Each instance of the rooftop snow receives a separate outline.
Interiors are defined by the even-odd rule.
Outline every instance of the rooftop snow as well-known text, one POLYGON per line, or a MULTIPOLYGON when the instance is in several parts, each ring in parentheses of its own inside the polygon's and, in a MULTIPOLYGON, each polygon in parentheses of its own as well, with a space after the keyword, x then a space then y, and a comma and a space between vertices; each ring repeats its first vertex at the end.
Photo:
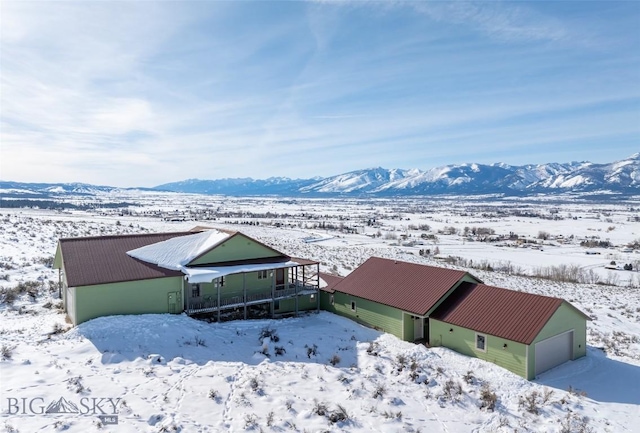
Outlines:
POLYGON ((229 233, 216 230, 208 230, 200 233, 173 238, 153 244, 128 251, 127 254, 132 257, 167 269, 180 270, 186 265, 197 257, 231 236, 229 233))

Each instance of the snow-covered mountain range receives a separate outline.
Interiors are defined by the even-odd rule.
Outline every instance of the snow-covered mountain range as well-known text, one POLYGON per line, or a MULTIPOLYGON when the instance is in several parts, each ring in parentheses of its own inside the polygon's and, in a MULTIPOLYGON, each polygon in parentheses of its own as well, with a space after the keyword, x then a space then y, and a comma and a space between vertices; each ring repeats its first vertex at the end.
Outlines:
POLYGON ((406 170, 398 169, 373 168, 354 171, 325 178, 305 179, 271 178, 265 180, 239 179, 200 180, 194 179, 161 185, 155 188, 178 192, 201 193, 217 193, 233 195, 261 195, 266 194, 285 195, 376 195, 381 196, 447 194, 489 194, 493 193, 516 194, 564 192, 588 192, 609 191, 621 193, 640 193, 640 152, 623 160, 605 164, 596 164, 588 162, 554 163, 535 165, 513 166, 501 163, 487 165, 477 164, 448 165, 427 170, 413 169, 406 170))
MULTIPOLYGON (((587 162, 553 163, 533 165, 513 166, 502 163, 447 165, 426 170, 416 169, 396 169, 374 168, 359 170, 324 178, 294 179, 283 177, 273 177, 266 179, 240 178, 228 178, 212 180, 191 179, 156 186, 152 190, 207 194, 219 194, 237 196, 279 195, 284 196, 336 196, 343 195, 366 196, 488 194, 523 195, 528 194, 578 192, 591 193, 610 192, 622 194, 640 194, 640 153, 636 153, 625 159, 611 163, 599 164, 587 162)), ((6 182, 0 180, 0 196, 28 198, 53 197, 64 194, 81 194, 94 195, 101 192, 109 192, 120 188, 77 183, 55 184, 6 182)))

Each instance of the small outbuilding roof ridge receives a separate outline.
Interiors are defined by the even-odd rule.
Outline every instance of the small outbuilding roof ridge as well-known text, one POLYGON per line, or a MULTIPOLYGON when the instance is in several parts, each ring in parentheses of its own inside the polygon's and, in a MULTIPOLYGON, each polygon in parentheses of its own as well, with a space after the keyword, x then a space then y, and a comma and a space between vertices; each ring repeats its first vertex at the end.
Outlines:
POLYGON ((460 285, 434 312, 430 317, 444 322, 524 344, 531 344, 548 321, 564 301, 563 299, 522 292, 480 284, 466 283, 460 285))
POLYGON ((400 309, 418 315, 424 315, 439 302, 441 298, 463 278, 467 273, 462 271, 375 257, 371 257, 342 280, 333 286, 334 291, 341 292, 400 309))

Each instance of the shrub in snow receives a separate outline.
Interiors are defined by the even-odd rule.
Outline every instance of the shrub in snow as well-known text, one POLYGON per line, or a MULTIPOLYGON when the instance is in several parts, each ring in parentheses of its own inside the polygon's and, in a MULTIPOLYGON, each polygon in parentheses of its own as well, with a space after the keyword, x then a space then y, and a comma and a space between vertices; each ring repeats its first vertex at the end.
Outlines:
POLYGON ((221 397, 217 390, 211 389, 210 389, 208 395, 209 398, 219 403, 221 399, 221 397))
POLYGON ((82 376, 78 376, 67 379, 68 386, 67 384, 68 389, 75 392, 76 393, 81 393, 86 390, 83 384, 82 383, 82 376))
POLYGON ((268 326, 261 329, 259 337, 259 341, 262 342, 265 338, 269 338, 272 342, 277 343, 280 339, 277 333, 277 330, 273 329, 268 326))
POLYGON ((539 393, 535 390, 530 393, 519 397, 519 407, 525 410, 530 413, 537 415, 540 413, 540 409, 541 397, 539 393))
POLYGON ((481 402, 480 409, 486 409, 490 411, 494 411, 497 401, 497 397, 496 393, 491 390, 488 384, 485 383, 481 389, 481 394, 480 398, 481 402))
POLYGON ((293 407, 293 400, 288 400, 285 402, 285 406, 288 411, 291 411, 293 407))
POLYGON ((405 367, 407 360, 406 356, 402 354, 398 354, 396 357, 396 368, 398 372, 402 372, 405 367))
POLYGON ((386 392, 386 390, 385 386, 381 384, 381 385, 376 386, 372 395, 372 398, 376 399, 379 397, 383 397, 386 392))
POLYGON ((328 413, 328 409, 327 404, 323 402, 319 402, 316 400, 314 400, 314 406, 312 410, 312 414, 313 413, 320 416, 324 416, 328 413))
POLYGON ((286 352, 285 348, 282 346, 275 346, 274 351, 276 356, 283 356, 286 352))
POLYGON ((475 378, 472 371, 469 370, 463 377, 463 380, 468 384, 472 384, 475 382, 475 378))
POLYGON ((13 348, 7 345, 2 345, 0 348, 0 357, 2 361, 7 360, 12 358, 13 350, 13 348))
POLYGON ((333 423, 344 422, 346 422, 350 420, 350 416, 346 410, 342 405, 338 404, 336 409, 329 414, 328 417, 329 421, 333 423))
POLYGON ((588 421, 589 421, 587 417, 580 417, 579 415, 570 412, 566 416, 560 423, 561 426, 560 433, 591 433, 595 431, 592 428, 588 426, 588 421))
POLYGON ((54 323, 53 328, 49 335, 55 335, 60 334, 66 332, 68 328, 63 325, 59 323, 54 323))
POLYGON ((254 414, 245 414, 245 419, 244 417, 245 424, 244 428, 247 430, 252 430, 258 427, 257 418, 258 417, 254 414))
POLYGON ((462 395, 462 387, 460 383, 456 382, 452 379, 448 379, 444 384, 442 398, 446 400, 453 401, 457 401, 460 395, 462 395))
POLYGON ((368 347, 367 349, 367 353, 372 356, 377 356, 379 355, 380 347, 378 343, 376 342, 370 342, 368 347))
POLYGON ((249 381, 249 386, 253 392, 254 392, 259 395, 264 395, 264 392, 257 378, 256 377, 252 377, 249 381))
POLYGON ((337 354, 334 354, 329 361, 329 363, 333 366, 335 366, 340 363, 341 359, 337 354))
POLYGON ((313 346, 304 345, 307 350, 307 355, 309 359, 313 356, 315 357, 317 354, 317 350, 318 348, 316 344, 311 345, 313 346))

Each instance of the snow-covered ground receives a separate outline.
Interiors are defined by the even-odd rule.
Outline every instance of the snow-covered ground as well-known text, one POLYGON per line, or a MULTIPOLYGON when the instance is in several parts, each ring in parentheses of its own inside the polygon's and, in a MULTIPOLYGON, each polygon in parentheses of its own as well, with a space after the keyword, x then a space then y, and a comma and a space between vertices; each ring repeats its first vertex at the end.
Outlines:
POLYGON ((640 422, 640 289, 632 287, 637 271, 605 271, 614 253, 619 261, 631 261, 639 254, 622 252, 620 247, 640 237, 640 224, 630 220, 635 214, 624 205, 607 205, 605 210, 580 205, 559 207, 563 220, 471 213, 453 205, 426 213, 415 210, 423 204, 405 202, 402 207, 384 199, 377 203, 284 200, 202 198, 169 196, 161 206, 156 196, 145 203, 144 213, 116 215, 104 211, 61 213, 48 211, 0 209, 0 374, 1 410, 0 431, 74 431, 171 432, 228 431, 471 432, 475 431, 520 432, 634 432, 640 422), (441 256, 456 255, 470 260, 509 261, 526 269, 568 263, 621 275, 614 285, 558 282, 472 268, 468 270, 488 284, 566 298, 593 318, 588 325, 588 356, 553 369, 531 383, 492 364, 441 348, 431 349, 407 343, 325 312, 292 319, 206 323, 181 315, 120 316, 100 318, 70 329, 58 307, 57 273, 50 268, 58 237, 189 229, 196 224, 238 229, 292 255, 320 260, 323 270, 345 274, 372 255, 452 267, 432 255, 420 256, 418 250, 439 248, 441 256), (616 249, 601 249, 601 255, 586 255, 578 243, 559 243, 536 250, 468 240, 465 236, 437 233, 448 226, 492 227, 497 235, 512 231, 535 240, 539 231, 574 239, 596 234, 616 245, 616 249), (154 211, 161 208, 182 216, 187 205, 192 209, 249 210, 255 214, 173 222, 160 219, 154 211), (426 240, 423 245, 401 246, 402 234, 422 240, 420 233, 435 234, 438 241, 426 240), (312 226, 323 221, 357 227, 354 233, 312 226), (271 219, 254 215, 260 211, 279 215, 271 219), (495 409, 481 407, 491 403, 495 394, 495 409), (65 413, 43 413, 52 402, 51 410, 65 413))

